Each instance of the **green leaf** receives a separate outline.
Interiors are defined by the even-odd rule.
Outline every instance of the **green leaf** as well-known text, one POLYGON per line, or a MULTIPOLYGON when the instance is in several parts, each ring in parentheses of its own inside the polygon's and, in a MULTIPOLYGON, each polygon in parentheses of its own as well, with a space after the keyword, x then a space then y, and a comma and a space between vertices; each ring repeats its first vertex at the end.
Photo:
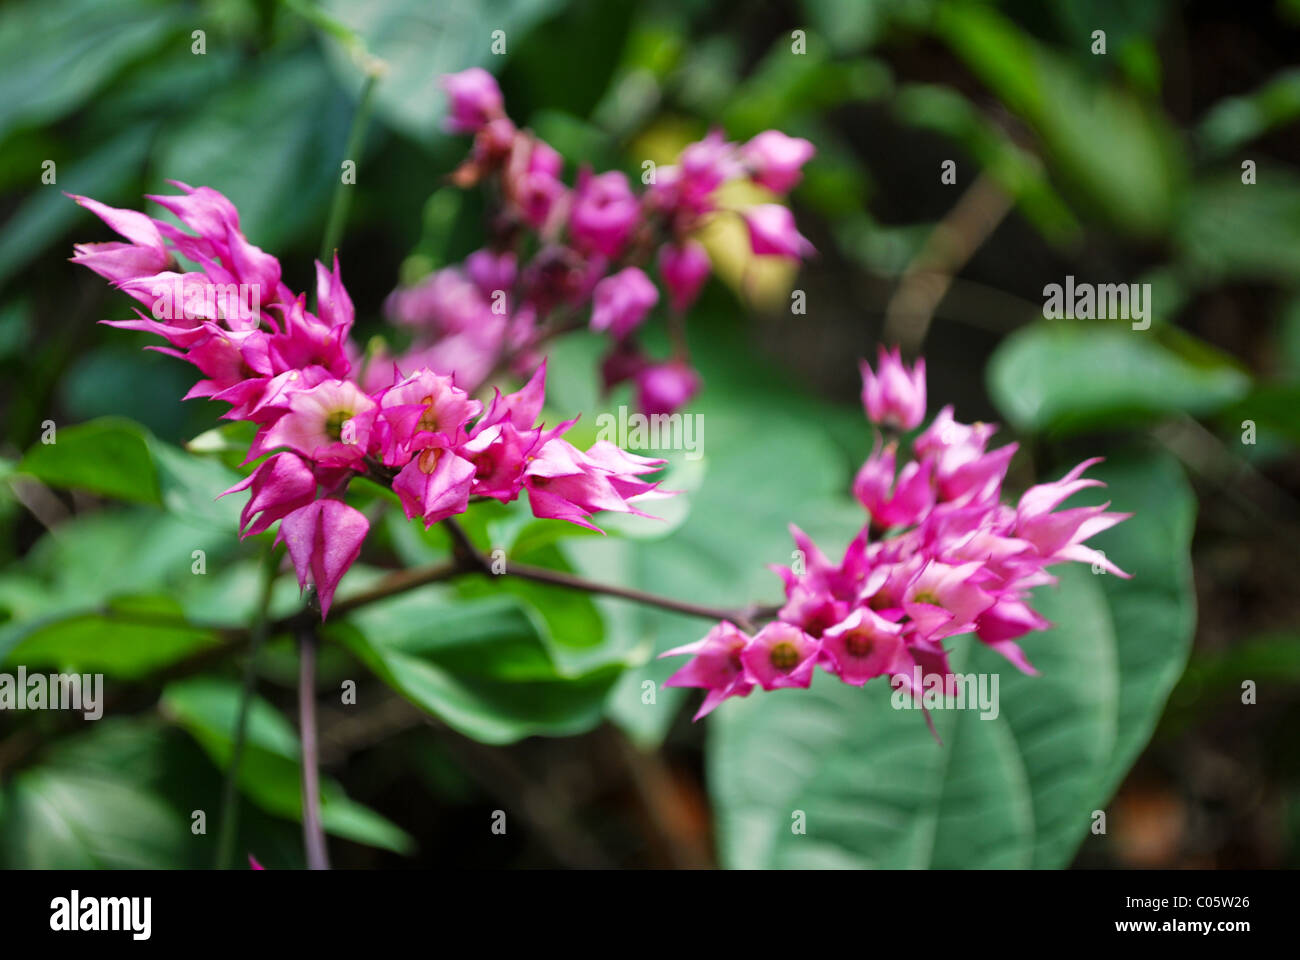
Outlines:
POLYGON ((1300 69, 1293 68, 1279 73, 1257 90, 1245 96, 1224 98, 1214 105, 1197 126, 1197 139, 1207 155, 1213 158, 1224 157, 1248 142, 1300 117, 1300 69))
POLYGON ((191 590, 202 591, 209 577, 194 575, 194 550, 202 550, 214 576, 238 543, 234 527, 222 529, 197 525, 186 519, 143 507, 88 513, 72 518, 41 538, 28 553, 20 567, 0 577, 0 605, 10 618, 4 629, 24 629, 23 622, 49 613, 57 618, 94 609, 118 596, 146 593, 167 593, 185 603, 191 590))
MULTIPOLYGON (((220 814, 212 804, 222 791, 222 777, 189 734, 168 725, 153 712, 125 717, 108 717, 48 744, 42 752, 40 766, 14 777, 0 794, 0 865, 12 869, 48 869, 56 867, 211 869, 217 853, 220 814), (206 832, 192 832, 196 812, 204 815, 206 832)), ((243 867, 243 851, 252 852, 269 867, 302 867, 302 828, 245 804, 240 813, 236 868, 243 867)))
POLYGON ((1134 579, 1092 574, 1083 566, 1061 569, 1060 586, 1037 589, 1033 601, 1057 626, 1021 641, 1042 676, 1022 676, 970 636, 951 642, 953 670, 999 677, 998 715, 984 720, 978 710, 936 710, 933 715, 943 746, 932 740, 919 710, 891 708, 889 687, 876 680, 859 691, 821 674, 809 691, 761 692, 722 704, 709 719, 708 772, 718 810, 721 859, 732 867, 1058 867, 1067 865, 1090 824, 1092 811, 1104 806, 1149 736, 1186 661, 1195 622, 1189 551, 1195 501, 1176 461, 1145 453, 1107 464, 1096 472, 1111 484, 1105 496, 1135 517, 1095 539, 1098 546, 1134 579), (794 810, 806 816, 806 835, 791 831, 794 810))
POLYGON ((47 186, 28 197, 7 222, 4 234, 0 239, 0 284, 7 282, 12 276, 41 254, 83 217, 87 238, 94 235, 107 236, 108 228, 66 196, 64 192, 92 197, 108 203, 124 202, 125 187, 139 175, 147 154, 154 127, 146 124, 130 127, 112 139, 97 144, 77 161, 59 166, 57 187, 47 186))
POLYGON ((161 492, 150 452, 148 435, 137 423, 119 418, 103 418, 83 424, 58 429, 51 444, 35 444, 20 463, 19 470, 52 486, 80 489, 118 499, 142 503, 161 504, 161 492))
MULTIPOLYGON (((555 0, 490 0, 470 5, 434 5, 416 0, 374 0, 364 5, 342 0, 325 0, 322 7, 361 38, 370 54, 381 59, 386 67, 375 90, 375 108, 391 126, 426 144, 439 138, 447 101, 439 82, 442 75, 477 65, 489 67, 500 61, 492 55, 493 31, 503 30, 508 44, 520 43, 526 31, 556 8, 555 0)), ((349 46, 332 39, 327 44, 328 59, 335 70, 354 90, 360 86, 364 64, 359 64, 349 46)))
MULTIPOLYGON (((245 746, 240 766, 239 788, 266 813, 300 821, 301 815, 300 743, 292 727, 267 701, 255 697, 250 706, 245 746)), ((197 677, 167 685, 161 701, 161 710, 191 734, 218 767, 225 770, 230 761, 241 690, 239 684, 214 678, 197 677)), ((325 830, 331 834, 398 853, 409 853, 414 847, 413 839, 390 821, 349 799, 337 782, 325 777, 321 785, 321 820, 325 830)))
POLYGON ((48 124, 81 105, 127 64, 158 48, 173 26, 187 19, 181 10, 161 0, 125 0, 108 6, 93 0, 30 0, 6 5, 6 16, 0 20, 0 139, 18 124, 48 124))
MULTIPOLYGON (((317 55, 307 52, 291 58, 270 60, 262 69, 248 70, 239 82, 222 90, 186 119, 160 137, 153 166, 163 178, 212 187, 226 194, 239 210, 242 229, 254 243, 270 251, 281 247, 320 219, 338 176, 351 112, 345 97, 317 55)), ((174 188, 159 181, 155 192, 173 192, 174 188)))
POLYGON ((68 673, 103 673, 123 679, 140 678, 218 643, 220 637, 210 629, 187 625, 180 604, 168 596, 132 596, 117 598, 104 610, 60 613, 0 629, 0 662, 26 665, 30 671, 46 668, 68 673))
POLYGON ((1293 284, 1300 273, 1300 176, 1291 169, 1265 165, 1256 170, 1257 183, 1242 184, 1240 169, 1231 170, 1197 183, 1186 194, 1175 229, 1175 239, 1188 264, 1188 272, 1205 285, 1228 278, 1293 284))
POLYGON ((19 773, 5 791, 0 832, 0 861, 11 867, 50 869, 164 869, 183 862, 190 833, 184 818, 155 795, 138 784, 118 776, 42 767, 19 773))
POLYGON ((331 623, 326 629, 364 662, 379 677, 420 708, 436 716, 465 735, 486 743, 509 743, 530 735, 573 735, 599 724, 605 699, 623 667, 612 662, 581 673, 563 673, 545 642, 536 616, 516 599, 506 596, 454 603, 425 590, 368 606, 352 615, 350 623, 331 623))
POLYGON ((1086 79, 1072 64, 1045 48, 990 6, 950 4, 939 5, 935 22, 938 34, 1010 110, 1020 115, 1037 133, 1047 152, 1050 165, 1073 188, 1083 208, 1094 210, 1123 230, 1140 235, 1154 235, 1164 230, 1173 214, 1175 198, 1186 176, 1184 149, 1158 109, 1123 88, 1086 79))
MULTIPOLYGON (((1249 377, 1216 356, 1186 349, 1183 356, 1166 347, 1160 338, 1176 341, 1177 333, 1131 330, 1125 326, 1071 322, 1038 322, 1016 332, 1001 342, 987 369, 990 394, 1004 417, 1019 430, 1068 432, 1111 423, 1131 424, 1133 420, 1179 412, 1202 414, 1214 412, 1243 396, 1249 387, 1249 377)), ((1180 349, 1188 346, 1178 339, 1180 349)))

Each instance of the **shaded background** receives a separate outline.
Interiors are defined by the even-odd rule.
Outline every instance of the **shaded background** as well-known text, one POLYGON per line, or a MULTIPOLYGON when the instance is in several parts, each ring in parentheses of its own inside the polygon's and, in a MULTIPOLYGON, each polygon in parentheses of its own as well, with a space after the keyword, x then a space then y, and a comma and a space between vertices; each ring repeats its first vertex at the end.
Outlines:
MULTIPOLYGON (((437 75, 480 63, 498 73, 509 113, 577 162, 638 172, 645 157, 668 163, 682 144, 718 124, 736 140, 773 126, 819 147, 791 204, 820 255, 797 276, 742 260, 725 234, 713 239, 719 270, 690 326, 709 396, 738 401, 778 380, 833 442, 843 487, 871 442, 856 408, 857 364, 883 338, 927 355, 932 408, 955 402, 959 418, 1007 421, 1024 448, 1012 475, 1022 482, 1068 460, 1142 444, 1181 460, 1199 499, 1192 555, 1198 615, 1193 654, 1151 741, 1109 808, 1115 827, 1082 843, 1078 866, 1280 867, 1300 862, 1299 585, 1300 403, 1300 3, 1233 4, 1108 0, 1052 4, 895 2, 684 3, 506 0, 454 8, 409 0, 326 4, 392 66, 379 88, 340 256, 364 337, 383 330, 379 307, 393 286, 463 257, 481 242, 477 202, 444 185, 466 142, 442 135, 437 75), (1043 287, 1070 274, 1082 281, 1152 283, 1153 329, 1043 323, 1043 287), (789 313, 790 283, 807 293, 807 315, 789 313), (494 29, 506 30, 507 56, 488 54, 494 29), (1242 680, 1259 684, 1259 704, 1240 704, 1242 680), (1257 164, 1255 185, 1240 182, 1244 160, 1257 164), (792 54, 792 31, 804 31, 806 53, 792 54), (939 182, 946 160, 955 161, 956 183, 939 182), (1093 54, 1094 30, 1105 30, 1106 54, 1093 54), (1242 443, 1244 420, 1256 424, 1256 443, 1242 443)), ((61 426, 110 414, 129 417, 179 445, 217 424, 213 405, 176 402, 192 382, 189 369, 94 321, 127 316, 127 300, 66 263, 73 242, 109 238, 62 190, 129 207, 170 178, 218 187, 237 203, 249 239, 281 257, 290 286, 307 286, 360 81, 348 47, 303 3, 27 0, 0 12, 0 384, 6 474, 51 418, 61 426), (56 184, 40 183, 44 161, 55 162, 56 184)), ((640 751, 608 723, 569 739, 529 738, 508 747, 485 747, 376 690, 361 720, 323 707, 323 763, 350 795, 404 828, 419 846, 411 857, 333 839, 337 865, 697 865, 715 862, 703 730, 679 710, 660 751, 640 751), (457 826, 505 805, 523 814, 505 838, 457 826)), ((83 787, 113 824, 186 815, 220 790, 220 773, 194 745, 197 735, 143 673, 94 738, 64 736, 51 719, 0 719, 0 777, 8 781, 6 860, 13 866, 82 862, 65 847, 33 839, 57 803, 31 800, 83 787), (129 783, 107 788, 94 777, 126 770, 129 783)), ((0 618, 19 620, 23 578, 59 559, 40 546, 47 528, 102 509, 98 499, 13 481, 0 503, 0 558, 8 565, 0 618)), ((243 842, 272 867, 300 864, 296 828, 245 803, 243 842)), ((147 521, 131 516, 82 551, 102 566, 146 564, 147 521)), ((292 651, 272 645, 259 689, 292 716, 292 651)), ((82 843, 90 863, 153 863, 115 846, 110 837, 82 843)), ((590 409, 578 373, 552 393, 590 409)), ((321 685, 357 674, 336 650, 321 685)), ((596 345, 576 338, 570 370, 583 370, 596 345)))

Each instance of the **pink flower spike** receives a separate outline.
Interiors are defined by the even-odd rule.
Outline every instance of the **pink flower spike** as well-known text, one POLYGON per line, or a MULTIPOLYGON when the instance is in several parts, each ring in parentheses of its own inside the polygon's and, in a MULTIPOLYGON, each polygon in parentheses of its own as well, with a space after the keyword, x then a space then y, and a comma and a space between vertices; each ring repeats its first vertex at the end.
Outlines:
POLYGON ((668 290, 670 303, 675 312, 684 313, 696 300, 711 271, 711 261, 703 245, 694 240, 686 239, 676 243, 669 243, 661 247, 658 256, 659 274, 668 290))
POLYGON ((326 617, 339 581, 356 559, 369 528, 369 522, 362 513, 339 500, 327 499, 314 502, 288 514, 282 520, 276 540, 285 542, 301 587, 305 588, 309 580, 315 585, 321 607, 322 619, 326 617))
POLYGON ((805 688, 810 685, 814 666, 822 649, 822 644, 810 637, 796 626, 779 621, 773 621, 762 628, 742 651, 739 657, 749 675, 766 690, 796 687, 805 688))
POLYGON ((877 369, 875 374, 864 360, 859 363, 863 382, 862 400, 868 419, 874 423, 908 431, 918 426, 924 418, 926 409, 925 359, 919 359, 910 373, 902 362, 899 349, 887 350, 882 344, 879 348, 877 369))
POLYGON ((749 233, 752 251, 756 255, 772 255, 799 260, 815 254, 815 247, 797 231, 793 215, 789 209, 779 204, 761 204, 749 208, 742 214, 749 233))
POLYGON ((256 859, 251 853, 248 857, 250 869, 255 870, 266 870, 256 859))
POLYGON ((472 67, 463 71, 441 77, 440 83, 448 96, 448 111, 445 123, 450 132, 459 134, 476 133, 491 120, 504 116, 504 101, 499 87, 494 77, 482 67, 472 67))
POLYGON ((593 293, 593 305, 590 326, 593 331, 609 331, 614 338, 620 340, 624 339, 640 326, 659 298, 658 290, 642 270, 630 265, 619 272, 606 277, 596 284, 593 293))
POLYGON ((742 157, 753 172, 753 180, 774 192, 784 194, 797 185, 802 177, 802 167, 815 153, 815 149, 809 141, 801 138, 792 138, 776 130, 767 130, 755 136, 742 149, 742 157))
POLYGON ((753 690, 755 683, 746 673, 740 654, 751 639, 731 623, 725 621, 716 625, 702 640, 661 653, 659 658, 691 654, 692 659, 664 681, 664 686, 701 688, 708 691, 703 703, 693 719, 697 721, 705 716, 726 699, 733 696, 746 697, 753 690))

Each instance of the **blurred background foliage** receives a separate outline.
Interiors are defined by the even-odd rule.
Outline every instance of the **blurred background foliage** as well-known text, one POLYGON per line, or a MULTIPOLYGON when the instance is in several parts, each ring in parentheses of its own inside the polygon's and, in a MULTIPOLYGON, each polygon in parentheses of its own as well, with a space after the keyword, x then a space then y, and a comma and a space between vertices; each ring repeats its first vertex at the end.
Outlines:
MULTIPOLYGON (((1125 866, 1294 866, 1300 863, 1298 531, 1300 524, 1300 2, 1222 4, 1163 0, 789 0, 778 2, 503 0, 441 5, 422 0, 13 0, 0 11, 0 394, 0 666, 105 672, 108 710, 97 724, 55 713, 0 716, 0 863, 9 866, 208 866, 214 863, 244 660, 223 628, 295 611, 293 577, 263 577, 264 538, 236 541, 237 503, 211 499, 236 479, 241 437, 205 402, 180 403, 191 371, 96 321, 127 316, 128 300, 65 262, 73 243, 108 237, 63 191, 131 207, 172 179, 217 187, 237 202, 247 236, 283 260, 289 286, 306 289, 368 58, 384 61, 340 255, 363 337, 384 334, 380 306, 392 287, 459 259, 481 243, 480 203, 445 183, 466 145, 442 133, 438 75, 479 64, 498 74, 510 113, 579 164, 639 171, 717 125, 735 140, 774 126, 819 148, 792 203, 821 255, 798 274, 748 257, 726 223, 707 236, 718 274, 690 320, 691 347, 704 374, 705 460, 674 459, 669 486, 686 491, 660 524, 619 523, 599 539, 493 507, 468 517, 472 536, 517 558, 717 605, 776 600, 778 584, 762 565, 789 561, 791 520, 836 551, 861 523, 846 489, 871 440, 856 404, 858 358, 884 338, 927 355, 932 409, 955 402, 960 420, 997 419, 1021 445, 1010 480, 1019 489, 1099 452, 1115 508, 1138 513, 1100 544, 1134 581, 1070 572, 1036 601, 1057 626, 1026 645, 1042 677, 1003 676, 1003 717, 944 714, 937 748, 917 714, 888 709, 888 691, 826 685, 728 703, 706 724, 690 725, 682 691, 644 692, 672 670, 652 654, 703 634, 702 622, 508 579, 420 590, 331 623, 320 669, 325 821, 338 865, 1125 866), (1151 329, 1120 319, 1043 320, 1043 287, 1066 279, 1152 285, 1151 329), (337 704, 343 681, 359 684, 357 706, 337 704), (489 832, 493 809, 511 816, 506 837, 489 832), (791 284, 806 292, 807 314, 791 313, 791 284), (1090 833, 1094 808, 1110 813, 1106 835, 1090 833), (808 836, 790 833, 794 809, 807 813, 808 836), (491 31, 505 30, 507 54, 491 55, 491 31), (1258 704, 1240 703, 1244 680, 1258 684, 1258 704), (52 419, 58 443, 38 442, 52 419)), ((293 645, 274 635, 260 654, 238 787, 243 799, 234 849, 273 867, 301 866, 293 645)), ((597 394, 598 342, 580 333, 555 347, 548 404, 594 438, 594 415, 628 399, 597 394)), ((449 545, 387 510, 344 592, 394 567, 442 559, 449 545)), ((956 641, 959 669, 1002 672, 987 651, 956 641)), ((376 512, 384 495, 356 484, 349 495, 376 512)))

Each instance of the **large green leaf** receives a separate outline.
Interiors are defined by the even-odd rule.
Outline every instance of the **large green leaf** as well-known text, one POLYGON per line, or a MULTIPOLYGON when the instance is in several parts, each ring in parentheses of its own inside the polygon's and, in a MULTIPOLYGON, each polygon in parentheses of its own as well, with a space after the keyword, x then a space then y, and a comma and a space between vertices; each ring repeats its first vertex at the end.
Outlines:
POLYGON ((82 424, 58 429, 51 443, 39 443, 33 446, 20 463, 19 471, 32 475, 51 486, 75 488, 133 502, 161 504, 161 493, 149 449, 147 432, 133 421, 108 417, 82 424))
MULTIPOLYGON (((226 193, 239 209, 241 226, 252 242, 268 250, 277 250, 308 226, 319 221, 331 191, 341 176, 342 155, 350 119, 350 105, 316 54, 308 53, 272 61, 260 69, 250 70, 236 85, 229 86, 160 138, 153 163, 159 177, 212 187, 226 193)), ((173 192, 173 188, 159 181, 156 192, 173 192)))
POLYGON ((1174 237, 1199 282, 1207 284, 1227 278, 1293 284, 1300 273, 1300 177, 1294 170, 1263 164, 1256 172, 1256 183, 1243 184, 1241 169, 1230 170, 1196 183, 1183 199, 1174 237))
POLYGON ((356 654, 374 673, 412 702, 468 736, 487 743, 507 743, 532 735, 572 735, 599 724, 605 699, 623 669, 621 663, 607 663, 582 672, 564 672, 543 638, 545 629, 533 612, 511 595, 457 602, 428 589, 369 606, 351 616, 353 623, 331 623, 326 629, 356 654))
POLYGON ((1172 330, 1132 330, 1124 324, 1043 321, 1017 331, 1000 344, 987 369, 990 395, 1009 422, 1021 430, 1065 432, 1176 412, 1208 414, 1239 399, 1249 389, 1250 379, 1233 365, 1193 344, 1181 354, 1165 346, 1166 339, 1181 348, 1188 344, 1172 330))
POLYGON ((1024 677, 969 636, 951 643, 953 670, 999 677, 998 716, 986 719, 976 710, 934 711, 942 746, 932 740, 919 711, 892 709, 889 688, 877 680, 860 691, 821 675, 810 690, 761 693, 720 706, 710 719, 709 776, 718 812, 722 861, 736 867, 1057 867, 1066 865, 1090 825, 1092 810, 1103 807, 1148 738, 1188 655, 1195 613, 1188 555, 1195 501, 1177 463, 1161 456, 1139 454, 1095 471, 1109 482, 1114 505, 1137 515, 1095 540, 1110 558, 1135 576, 1129 581, 1077 567, 1061 571, 1060 585, 1036 590, 1035 603, 1057 626, 1024 639, 1024 648, 1042 676, 1024 677), (796 810, 806 816, 806 835, 792 831, 796 810))
POLYGON ((117 417, 102 417, 83 424, 57 429, 50 444, 37 442, 18 465, 19 472, 29 474, 51 486, 84 490, 131 502, 163 506, 174 513, 196 523, 233 530, 240 512, 239 498, 218 500, 219 495, 238 481, 241 476, 215 459, 196 456, 158 440, 137 422, 117 417))
MULTIPOLYGON (((246 739, 239 772, 239 788, 265 812, 290 819, 301 819, 300 743, 291 725, 266 701, 254 697, 249 710, 246 739)), ((225 769, 230 762, 241 691, 238 684, 214 678, 196 677, 168 685, 164 692, 160 708, 191 734, 218 767, 225 769)), ((348 798, 337 782, 325 777, 321 784, 321 821, 327 833, 399 853, 409 853, 415 845, 411 837, 386 819, 348 798)))
POLYGON ((158 48, 171 29, 186 19, 182 10, 162 0, 127 0, 109 5, 93 0, 31 0, 6 5, 5 16, 0 19, 0 138, 16 125, 48 123, 79 106, 127 64, 158 48))
MULTIPOLYGON (((150 713, 124 717, 108 717, 45 746, 38 766, 17 774, 0 791, 0 866, 11 869, 47 869, 59 867, 146 868, 212 868, 217 853, 223 778, 189 735, 150 713)), ((302 828, 245 804, 240 813, 232 867, 243 868, 245 852, 254 853, 267 867, 302 867, 302 828)))
MULTIPOLYGON (((433 4, 416 0, 375 0, 361 5, 343 0, 326 0, 321 6, 361 37, 369 53, 383 60, 385 68, 375 92, 376 108, 388 123, 417 140, 428 142, 439 137, 447 101, 439 82, 442 75, 475 66, 494 68, 503 58, 492 55, 493 31, 504 31, 507 54, 532 25, 555 9, 555 0, 487 0, 473 4, 433 4)), ((329 58, 338 73, 356 88, 364 65, 356 62, 354 51, 336 39, 328 40, 329 58)))
POLYGON ((90 215, 64 193, 90 196, 108 203, 126 203, 134 200, 123 195, 126 185, 138 177, 147 154, 153 127, 147 123, 130 127, 106 142, 95 144, 94 148, 74 162, 66 163, 58 169, 57 189, 40 189, 29 196, 7 222, 4 234, 0 239, 0 283, 6 282, 24 266, 38 257, 80 218, 84 218, 86 238, 107 236, 107 228, 101 225, 92 227, 90 215))
POLYGON ((134 782, 121 777, 44 767, 21 772, 5 790, 3 818, 0 822, 0 858, 8 866, 48 869, 133 868, 167 869, 182 861, 190 834, 184 819, 155 795, 134 782))
POLYGON ((102 610, 69 611, 29 621, 15 629, 0 630, 0 662, 26 665, 29 670, 45 668, 74 673, 102 673, 121 678, 138 678, 218 643, 219 637, 214 631, 186 624, 180 605, 168 596, 136 596, 118 598, 102 610))
POLYGON ((1121 229, 1141 235, 1158 234, 1169 224, 1176 196, 1186 176, 1184 149, 1159 110, 1122 87, 1090 81, 1068 61, 1044 47, 989 5, 946 3, 938 6, 935 26, 938 33, 1010 110, 1020 115, 1038 134, 1053 170, 1072 187, 1083 208, 1101 215, 1121 229))

